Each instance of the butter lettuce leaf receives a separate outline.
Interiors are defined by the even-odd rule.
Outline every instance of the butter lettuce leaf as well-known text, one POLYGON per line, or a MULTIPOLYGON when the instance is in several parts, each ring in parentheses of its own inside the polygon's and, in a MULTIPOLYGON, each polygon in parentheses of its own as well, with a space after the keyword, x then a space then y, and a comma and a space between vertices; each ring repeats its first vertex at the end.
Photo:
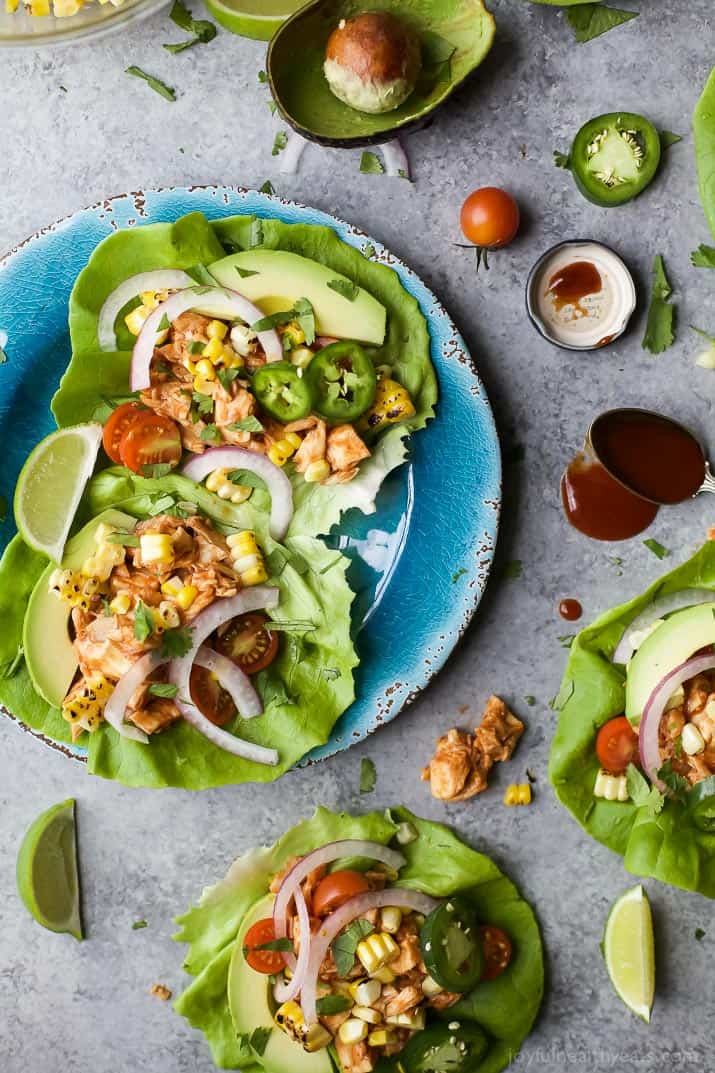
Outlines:
POLYGON ((700 195, 705 214, 711 233, 715 238, 715 67, 713 69, 695 109, 693 119, 694 144, 700 195))
POLYGON ((224 879, 204 891, 198 904, 176 919, 181 929, 173 938, 190 945, 183 967, 195 978, 175 1003, 175 1009, 205 1034, 215 1062, 223 1068, 242 1068, 242 1058, 231 1035, 231 1019, 226 992, 229 964, 242 919, 254 903, 267 893, 272 876, 283 868, 291 858, 338 839, 361 838, 388 844, 402 822, 409 822, 416 828, 419 838, 401 849, 406 859, 398 883, 439 897, 459 893, 473 903, 481 919, 502 927, 511 936, 515 954, 506 974, 462 998, 445 1016, 477 1020, 491 1035, 491 1046, 475 1073, 497 1073, 513 1060, 535 1019, 543 994, 543 955, 538 925, 532 911, 511 882, 488 857, 467 847, 446 826, 420 819, 401 807, 360 817, 333 813, 321 806, 312 817, 291 829, 273 846, 251 850, 233 863, 224 879))
POLYGON ((596 731, 609 719, 623 713, 625 673, 611 662, 612 654, 631 621, 657 597, 691 587, 715 589, 715 542, 709 541, 689 560, 654 583, 640 596, 605 613, 574 638, 559 695, 561 699, 558 726, 552 745, 549 772, 557 796, 590 835, 623 857, 625 868, 637 875, 652 878, 715 898, 715 834, 707 834, 694 827, 684 806, 668 798, 659 814, 646 801, 642 804, 611 802, 593 797, 593 788, 599 767, 595 751, 596 731))
MULTIPOLYGON (((156 501, 171 494, 179 502, 197 503, 202 511, 224 529, 255 528, 267 554, 280 548, 284 565, 279 577, 271 580, 280 588, 280 603, 270 616, 288 623, 314 623, 313 630, 281 631, 281 651, 273 664, 255 678, 264 703, 264 714, 250 721, 236 717, 227 729, 244 738, 277 749, 281 760, 275 768, 259 765, 228 754, 212 745, 182 719, 145 745, 119 737, 106 723, 88 738, 88 771, 130 786, 156 787, 169 786, 197 789, 249 781, 275 780, 315 746, 325 743, 337 719, 354 699, 353 671, 358 660, 350 634, 350 611, 353 595, 344 574, 349 561, 310 536, 287 537, 285 545, 277 545, 267 533, 267 514, 248 502, 236 507, 177 474, 156 481, 136 476, 119 467, 98 473, 88 485, 80 512, 80 523, 117 504, 139 519, 152 515, 156 501)), ((26 724, 56 740, 69 741, 69 727, 58 712, 36 694, 23 660, 15 661, 22 634, 22 621, 29 594, 47 561, 15 538, 0 563, 0 602, 7 604, 8 613, 0 647, 0 671, 4 665, 6 677, 0 679, 0 703, 26 724)))

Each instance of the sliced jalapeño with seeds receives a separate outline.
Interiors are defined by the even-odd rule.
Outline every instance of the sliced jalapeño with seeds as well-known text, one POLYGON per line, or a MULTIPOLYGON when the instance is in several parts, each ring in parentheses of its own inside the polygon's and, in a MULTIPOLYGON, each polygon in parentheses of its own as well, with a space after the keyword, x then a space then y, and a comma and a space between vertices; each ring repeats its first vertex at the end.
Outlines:
POLYGON ((440 986, 453 993, 466 993, 476 986, 482 978, 484 967, 484 959, 481 935, 475 912, 462 898, 451 898, 438 906, 426 919, 421 929, 420 937, 422 957, 429 974, 440 986))
POLYGON ((660 134, 649 120, 637 114, 620 112, 596 116, 579 129, 572 145, 569 162, 576 183, 583 195, 592 202, 603 207, 609 207, 626 203, 639 195, 650 184, 658 169, 661 153, 660 134))

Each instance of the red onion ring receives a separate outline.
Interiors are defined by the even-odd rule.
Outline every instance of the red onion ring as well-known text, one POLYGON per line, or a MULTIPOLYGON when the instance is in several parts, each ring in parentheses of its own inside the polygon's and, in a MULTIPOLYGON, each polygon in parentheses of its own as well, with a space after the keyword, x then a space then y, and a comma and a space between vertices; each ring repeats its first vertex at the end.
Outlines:
MULTIPOLYGON (((220 287, 210 288, 192 287, 175 293, 153 311, 144 323, 133 349, 130 378, 131 391, 145 390, 151 386, 150 367, 158 337, 163 329, 158 326, 166 319, 170 324, 183 313, 190 310, 204 311, 210 315, 241 320, 250 325, 265 316, 262 311, 237 291, 220 287)), ((258 333, 258 338, 269 362, 282 360, 283 354, 280 338, 274 329, 258 333)))
POLYGON ((410 167, 410 162, 403 144, 399 137, 382 145, 381 149, 385 165, 387 175, 392 176, 399 176, 409 179, 411 174, 410 167))
POLYGON ((186 272, 174 269, 160 269, 136 274, 123 281, 106 299, 100 310, 98 318, 97 333, 100 349, 104 351, 113 351, 117 349, 117 341, 114 327, 118 314, 131 299, 137 297, 144 291, 179 290, 194 286, 195 282, 186 272))
POLYGON ((300 934, 300 941, 299 954, 297 960, 292 952, 284 952, 283 956, 287 966, 293 974, 292 979, 288 981, 279 980, 274 986, 274 997, 280 1003, 286 1002, 294 998, 299 992, 304 982, 309 962, 312 941, 310 921, 306 903, 301 889, 297 888, 294 893, 295 905, 299 920, 300 934))
POLYGON ((284 537, 293 515, 292 487, 289 479, 281 468, 277 466, 264 455, 236 446, 223 446, 209 449, 201 454, 193 456, 180 472, 198 483, 216 469, 223 468, 240 469, 252 472, 264 481, 271 497, 271 510, 269 528, 271 536, 279 542, 284 537))
POLYGON ((694 656, 678 666, 665 675, 652 691, 645 706, 639 728, 639 751, 642 768, 648 775, 652 783, 664 794, 668 794, 669 790, 658 777, 657 773, 662 765, 658 738, 660 723, 668 700, 679 686, 696 675, 715 668, 715 653, 694 656))
POLYGON ((632 633, 646 628, 658 619, 675 611, 687 608, 698 604, 715 602, 715 591, 702 588, 689 588, 667 594, 654 600, 638 615, 627 626, 612 656, 612 662, 625 665, 633 655, 634 649, 630 639, 632 633))
POLYGON ((158 653, 151 651, 139 658, 119 680, 104 709, 104 717, 107 723, 115 729, 120 736, 145 744, 149 743, 149 736, 138 728, 124 722, 125 713, 130 699, 137 688, 141 686, 155 669, 169 662, 169 659, 159 657, 158 653))
POLYGON ((231 696, 242 718, 247 719, 259 716, 263 711, 262 702, 249 677, 237 664, 224 655, 206 646, 202 646, 197 653, 194 664, 204 668, 215 674, 220 684, 231 696))
POLYGON ((306 977, 301 990, 301 1005, 307 1025, 317 1022, 316 1002, 318 973, 332 941, 349 923, 369 910, 392 906, 418 911, 427 915, 435 909, 439 902, 426 894, 406 888, 390 888, 382 891, 373 891, 364 893, 351 898, 332 914, 323 920, 318 931, 312 936, 311 951, 306 977))
POLYGON ((262 764, 275 766, 279 759, 277 751, 263 747, 239 738, 223 730, 208 720, 190 700, 184 699, 190 697, 190 674, 199 649, 207 637, 221 625, 240 614, 261 609, 276 607, 279 597, 278 589, 261 586, 256 586, 242 590, 234 597, 218 599, 198 615, 192 624, 192 646, 184 656, 171 662, 169 670, 169 680, 178 687, 176 702, 184 718, 210 741, 218 747, 234 755, 262 764))

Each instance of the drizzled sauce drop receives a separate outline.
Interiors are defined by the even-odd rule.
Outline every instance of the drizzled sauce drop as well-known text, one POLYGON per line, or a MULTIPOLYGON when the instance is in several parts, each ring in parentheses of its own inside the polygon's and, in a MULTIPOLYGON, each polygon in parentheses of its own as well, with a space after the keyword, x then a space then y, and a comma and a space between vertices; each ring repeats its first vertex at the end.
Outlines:
POLYGON ((568 621, 574 621, 580 618, 583 613, 583 609, 581 604, 578 600, 571 598, 567 598, 560 601, 558 610, 562 618, 568 621))
POLYGON ((549 279, 547 293, 552 300, 555 312, 559 313, 567 306, 571 306, 583 316, 588 316, 588 311, 582 304, 583 299, 592 294, 597 294, 602 290, 603 284, 601 276, 595 265, 588 261, 574 261, 562 267, 549 279))
POLYGON ((561 488, 562 502, 567 519, 575 528, 592 538, 607 541, 622 540, 636 535, 648 527, 654 519, 658 511, 657 505, 631 492, 609 475, 605 468, 592 456, 580 451, 570 463, 562 477, 561 488))

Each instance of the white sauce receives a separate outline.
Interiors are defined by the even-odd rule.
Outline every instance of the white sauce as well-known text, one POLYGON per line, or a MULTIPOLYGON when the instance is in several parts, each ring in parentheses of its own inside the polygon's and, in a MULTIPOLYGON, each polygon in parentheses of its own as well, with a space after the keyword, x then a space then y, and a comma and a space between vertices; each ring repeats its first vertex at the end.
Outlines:
POLYGON ((594 349, 609 342, 623 332, 635 308, 636 302, 635 286, 629 271, 621 259, 606 247, 594 242, 563 243, 546 254, 534 273, 531 281, 527 298, 530 313, 540 325, 544 335, 556 344, 575 349, 594 349), (588 261, 596 268, 601 280, 601 289, 583 296, 578 302, 561 305, 550 290, 550 282, 560 271, 577 261, 588 261))

